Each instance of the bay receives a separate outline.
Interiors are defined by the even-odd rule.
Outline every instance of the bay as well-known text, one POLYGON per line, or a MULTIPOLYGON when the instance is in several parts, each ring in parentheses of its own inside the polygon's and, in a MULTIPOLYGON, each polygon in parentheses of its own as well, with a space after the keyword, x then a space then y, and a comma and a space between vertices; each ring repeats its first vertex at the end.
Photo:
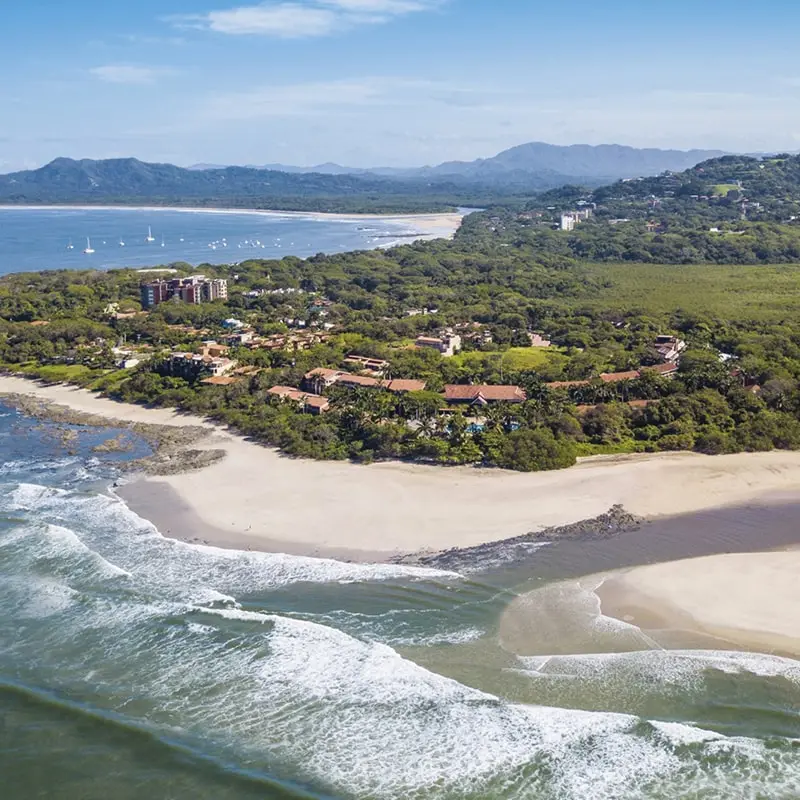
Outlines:
POLYGON ((328 253, 377 248, 413 240, 418 229, 409 218, 340 218, 272 212, 178 209, 55 207, 32 208, 0 207, 0 275, 13 272, 58 269, 104 269, 126 267, 146 267, 183 261, 192 264, 229 264, 252 258, 281 258, 288 255, 304 258, 321 252, 328 253), (95 253, 86 255, 87 239, 95 253), (148 230, 152 232, 153 242, 147 242, 148 230))

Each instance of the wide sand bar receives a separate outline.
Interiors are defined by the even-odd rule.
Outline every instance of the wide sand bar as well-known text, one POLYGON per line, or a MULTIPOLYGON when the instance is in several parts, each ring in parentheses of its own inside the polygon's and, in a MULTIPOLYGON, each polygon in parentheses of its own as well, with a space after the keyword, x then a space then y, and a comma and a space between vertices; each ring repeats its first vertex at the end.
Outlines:
POLYGON ((705 633, 738 646, 800 656, 800 550, 763 553, 726 554, 639 567, 608 578, 597 591, 604 614, 636 623, 645 628, 676 628, 705 633))

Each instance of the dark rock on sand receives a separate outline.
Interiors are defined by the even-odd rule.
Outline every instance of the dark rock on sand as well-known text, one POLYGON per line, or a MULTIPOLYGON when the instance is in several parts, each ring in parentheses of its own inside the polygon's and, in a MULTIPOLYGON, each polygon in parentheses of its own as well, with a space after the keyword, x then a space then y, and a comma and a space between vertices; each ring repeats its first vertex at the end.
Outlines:
POLYGON ((422 566, 461 572, 472 572, 500 566, 516 561, 543 544, 560 540, 587 541, 613 538, 621 533, 637 529, 644 523, 643 519, 628 512, 620 505, 615 505, 606 513, 594 518, 563 526, 548 528, 508 539, 467 548, 458 548, 432 553, 416 553, 391 559, 393 563, 422 566))

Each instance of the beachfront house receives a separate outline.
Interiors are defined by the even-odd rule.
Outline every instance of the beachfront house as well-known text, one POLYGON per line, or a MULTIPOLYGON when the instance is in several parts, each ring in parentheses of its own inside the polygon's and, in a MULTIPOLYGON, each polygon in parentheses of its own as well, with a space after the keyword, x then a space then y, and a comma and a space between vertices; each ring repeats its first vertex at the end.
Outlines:
POLYGON ((277 397, 284 401, 292 402, 300 406, 304 412, 316 415, 322 414, 329 410, 330 406, 328 399, 319 395, 302 391, 294 387, 280 386, 275 386, 268 390, 268 394, 274 397, 277 397))

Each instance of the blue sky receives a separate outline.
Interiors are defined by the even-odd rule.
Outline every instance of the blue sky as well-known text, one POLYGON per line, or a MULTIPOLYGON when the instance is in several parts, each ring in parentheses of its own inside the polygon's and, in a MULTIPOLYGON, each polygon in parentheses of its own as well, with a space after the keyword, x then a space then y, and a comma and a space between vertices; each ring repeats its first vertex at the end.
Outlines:
POLYGON ((633 0, 271 0, 263 3, 231 0, 1 0, 0 27, 0 172, 38 166, 59 155, 99 158, 125 156, 189 165, 196 162, 254 164, 277 162, 308 165, 330 160, 355 166, 412 165, 488 156, 525 141, 671 147, 711 147, 739 151, 798 149, 800 145, 800 62, 796 57, 796 35, 800 27, 800 3, 783 0, 671 0, 668 4, 633 0))

